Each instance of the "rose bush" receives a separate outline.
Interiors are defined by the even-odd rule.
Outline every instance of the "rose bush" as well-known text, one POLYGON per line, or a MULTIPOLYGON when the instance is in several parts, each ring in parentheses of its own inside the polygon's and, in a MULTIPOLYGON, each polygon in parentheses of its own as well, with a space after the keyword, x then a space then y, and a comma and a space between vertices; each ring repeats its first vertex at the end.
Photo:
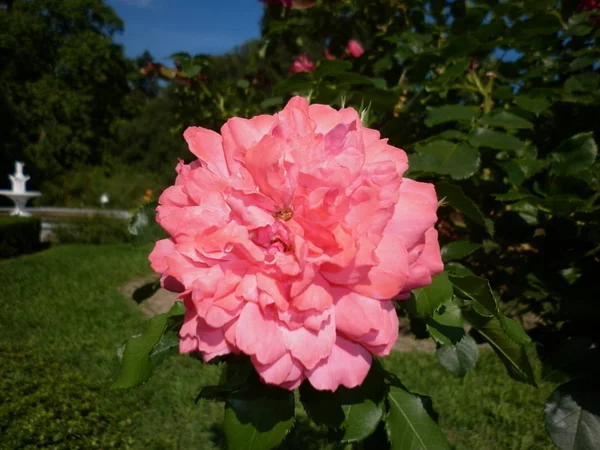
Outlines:
POLYGON ((229 353, 247 353, 261 378, 268 383, 294 390, 306 378, 316 389, 334 391, 341 385, 352 388, 361 384, 369 371, 372 355, 388 355, 398 336, 398 318, 391 300, 397 296, 406 298, 410 290, 431 284, 432 276, 443 270, 435 227, 437 199, 433 185, 402 178, 408 167, 405 151, 391 146, 376 131, 363 126, 357 111, 349 107, 338 111, 326 105, 311 105, 302 97, 294 97, 278 115, 262 115, 249 120, 235 118, 228 121, 219 134, 203 128, 189 127, 183 135, 198 161, 178 165, 176 183, 160 196, 156 219, 171 237, 158 242, 150 256, 153 269, 161 274, 164 288, 179 291, 187 310, 180 334, 180 352, 202 351, 205 361, 229 353))

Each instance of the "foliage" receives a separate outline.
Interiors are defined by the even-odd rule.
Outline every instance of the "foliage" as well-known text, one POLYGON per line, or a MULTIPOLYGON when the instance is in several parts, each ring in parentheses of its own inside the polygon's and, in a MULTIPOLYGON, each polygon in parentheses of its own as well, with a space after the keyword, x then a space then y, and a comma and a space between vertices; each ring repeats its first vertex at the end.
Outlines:
MULTIPOLYGON (((80 389, 84 386, 95 399, 95 405, 107 421, 110 417, 115 442, 133 441, 132 447, 154 449, 200 448, 210 450, 223 447, 223 432, 220 424, 225 410, 217 403, 204 399, 194 405, 193 398, 201 386, 218 384, 218 366, 202 365, 194 358, 179 356, 166 360, 150 381, 137 389, 108 391, 113 374, 114 348, 125 339, 128 328, 144 332, 146 325, 136 310, 119 291, 126 281, 148 274, 147 255, 149 248, 126 245, 88 246, 70 245, 53 247, 46 251, 12 260, 0 261, 0 298, 12 300, 0 302, 0 343, 2 363, 0 371, 7 367, 23 386, 51 382, 53 391, 60 392, 79 390, 81 398, 88 398, 80 389), (35 361, 48 365, 47 369, 31 370, 35 361), (62 386, 58 380, 70 381, 74 386, 62 386), (46 374, 42 380, 36 375, 40 373, 46 374)), ((476 368, 461 379, 450 377, 436 361, 434 355, 420 352, 394 353, 383 361, 385 369, 398 375, 411 391, 430 395, 440 415, 440 422, 452 445, 458 449, 534 449, 551 448, 542 423, 544 398, 550 394, 554 385, 545 381, 540 382, 540 390, 509 380, 501 364, 489 350, 482 349, 476 368)), ((311 425, 301 407, 297 407, 296 423, 282 447, 297 450, 342 449, 326 428, 311 425)), ((19 402, 3 401, 14 396, 2 388, 0 409, 10 414, 19 402)), ((72 398, 72 415, 78 415, 82 404, 72 398)), ((37 425, 40 434, 54 423, 39 421, 37 425)), ((0 432, 0 447, 17 447, 4 444, 7 434, 0 432)), ((14 423, 1 421, 2 425, 14 423)))
POLYGON ((93 244, 97 245, 104 244, 113 244, 131 242, 131 237, 127 229, 127 221, 122 219, 100 215, 96 215, 91 217, 71 218, 56 222, 53 231, 54 236, 57 241, 62 244, 93 244))
POLYGON ((41 223, 39 217, 0 217, 0 258, 11 258, 19 255, 36 251, 42 248, 40 241, 41 223))

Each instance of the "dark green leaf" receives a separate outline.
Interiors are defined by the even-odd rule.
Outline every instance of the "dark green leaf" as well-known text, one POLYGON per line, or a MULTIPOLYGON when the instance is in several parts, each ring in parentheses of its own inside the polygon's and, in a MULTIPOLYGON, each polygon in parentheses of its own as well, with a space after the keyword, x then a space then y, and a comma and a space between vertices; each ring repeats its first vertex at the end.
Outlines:
POLYGON ((279 106, 283 104, 283 98, 281 97, 273 97, 263 101, 260 105, 262 109, 267 109, 275 106, 279 106))
POLYGON ((319 79, 323 78, 327 76, 331 76, 338 75, 351 69, 353 64, 348 61, 322 59, 319 63, 317 69, 313 73, 315 79, 319 79))
POLYGON ((590 450, 597 449, 600 442, 600 392, 597 381, 589 379, 578 379, 566 383, 560 386, 552 393, 545 406, 545 420, 548 431, 555 445, 562 450, 590 450))
POLYGON ((424 123, 429 127, 448 122, 457 121, 470 123, 474 121, 479 114, 479 110, 475 107, 462 105, 445 105, 443 106, 429 109, 428 116, 424 123))
POLYGON ((146 330, 141 334, 133 337, 127 340, 123 354, 121 371, 118 378, 111 387, 114 389, 121 389, 133 387, 141 384, 147 381, 151 376, 154 365, 159 363, 164 354, 172 345, 173 340, 171 335, 165 333, 167 329, 169 317, 182 316, 185 311, 182 302, 176 302, 169 312, 155 316, 149 320, 146 330), (166 337, 168 341, 164 345, 160 345, 161 341, 166 337), (154 361, 151 359, 154 352, 154 361))
POLYGON ((481 247, 479 244, 472 243, 468 241, 455 241, 445 245, 441 250, 442 258, 444 262, 461 259, 464 257, 469 255, 481 247))
POLYGON ((341 387, 334 392, 316 390, 306 381, 300 388, 300 398, 310 418, 318 424, 327 426, 333 429, 343 429, 342 442, 353 442, 365 439, 375 431, 383 415, 383 402, 386 392, 386 387, 383 376, 384 372, 378 362, 374 361, 367 376, 361 385, 353 389, 341 387))
POLYGON ((469 143, 474 147, 486 147, 501 150, 518 151, 524 148, 525 143, 512 135, 503 132, 482 128, 476 128, 469 135, 469 143))
POLYGON ((239 88, 243 89, 247 89, 250 85, 249 81, 245 79, 240 79, 236 81, 236 86, 239 88))
POLYGON ((414 290, 411 298, 404 303, 408 311, 416 317, 424 319, 431 317, 436 309, 443 303, 452 298, 453 290, 452 285, 449 280, 447 274, 444 272, 433 277, 432 282, 429 286, 414 290))
POLYGON ((427 407, 430 402, 429 398, 413 394, 399 387, 391 387, 388 396, 389 412, 386 418, 386 429, 392 450, 440 450, 449 449, 449 445, 436 420, 431 417, 427 407))
POLYGON ((500 315, 499 307, 496 298, 491 289, 488 280, 475 276, 471 276, 461 277, 451 276, 450 280, 453 285, 458 296, 471 300, 483 307, 492 314, 496 315, 500 315))
POLYGON ((437 342, 445 346, 451 346, 457 344, 465 336, 465 332, 463 326, 464 321, 460 307, 452 301, 448 301, 439 307, 431 318, 427 320, 427 329, 431 337, 437 342))
POLYGON ((477 345, 474 339, 470 335, 466 335, 454 346, 442 346, 437 349, 436 356, 441 365, 449 371, 457 376, 462 378, 470 371, 475 368, 479 353, 477 345))
POLYGON ((600 60, 599 56, 585 55, 575 59, 570 63, 569 67, 569 71, 577 71, 591 66, 600 60))
POLYGON ((500 111, 500 112, 482 117, 482 122, 489 126, 506 128, 507 129, 533 129, 533 124, 525 119, 515 114, 504 111, 500 111))
POLYGON ((472 220, 486 229, 490 235, 493 235, 493 227, 490 227, 486 221, 486 219, 476 204, 469 198, 465 195, 461 187, 446 182, 436 183, 435 187, 439 200, 444 199, 449 204, 461 212, 472 220))
POLYGON ((595 162, 598 153, 598 149, 593 137, 593 133, 589 132, 576 135, 566 140, 558 147, 557 152, 551 154, 553 172, 560 175, 573 175, 586 169, 595 162))
POLYGON ((461 263, 453 262, 449 262, 445 264, 445 271, 450 274, 452 275, 461 276, 465 276, 474 275, 474 273, 469 269, 462 264, 461 263))
POLYGON ((570 92, 580 92, 590 94, 597 90, 600 84, 600 74, 592 72, 586 72, 581 74, 575 75, 566 80, 564 87, 565 91, 570 92))
POLYGON ((494 317, 485 317, 471 309, 468 308, 463 310, 463 315, 468 322, 482 335, 491 346, 505 366, 509 374, 513 379, 536 386, 535 378, 531 364, 527 353, 525 347, 514 342, 505 332, 499 320, 494 317))
POLYGON ((410 170, 450 175, 454 179, 463 179, 472 176, 478 169, 480 162, 480 156, 478 151, 466 143, 456 143, 444 140, 436 140, 423 145, 417 145, 417 154, 410 154, 410 170))
POLYGON ((276 85, 275 90, 274 89, 276 95, 290 94, 303 93, 310 91, 312 87, 313 82, 310 76, 306 73, 297 73, 288 77, 276 85))
POLYGON ((515 320, 509 317, 501 316, 500 321, 506 334, 516 343, 522 345, 528 344, 532 342, 530 337, 529 337, 521 324, 515 320))
POLYGON ((234 392, 240 389, 245 385, 249 383, 257 383, 257 375, 250 361, 247 357, 239 355, 228 355, 225 365, 221 373, 220 381, 218 385, 204 386, 194 401, 198 402, 201 399, 206 399, 220 401, 226 401, 229 396, 234 392))
POLYGON ((227 448, 231 450, 267 450, 277 447, 284 439, 294 424, 294 395, 291 391, 257 382, 245 386, 228 397, 225 408, 223 427, 227 443, 227 448))
POLYGON ((538 115, 550 107, 553 104, 545 98, 541 97, 536 97, 524 95, 522 96, 517 96, 515 99, 515 104, 527 111, 531 112, 536 115, 538 115))

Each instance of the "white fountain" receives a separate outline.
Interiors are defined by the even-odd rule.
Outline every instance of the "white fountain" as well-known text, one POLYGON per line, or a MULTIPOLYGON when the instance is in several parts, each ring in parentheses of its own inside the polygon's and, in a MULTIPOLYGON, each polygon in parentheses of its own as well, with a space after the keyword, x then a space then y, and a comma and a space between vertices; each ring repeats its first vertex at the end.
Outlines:
POLYGON ((26 191, 26 183, 31 177, 24 175, 23 171, 24 163, 16 161, 15 164, 15 173, 9 176, 12 185, 11 190, 0 190, 0 195, 10 198, 16 206, 11 212, 11 215, 16 216, 30 216, 31 214, 26 211, 26 205, 29 199, 42 195, 40 191, 26 191))

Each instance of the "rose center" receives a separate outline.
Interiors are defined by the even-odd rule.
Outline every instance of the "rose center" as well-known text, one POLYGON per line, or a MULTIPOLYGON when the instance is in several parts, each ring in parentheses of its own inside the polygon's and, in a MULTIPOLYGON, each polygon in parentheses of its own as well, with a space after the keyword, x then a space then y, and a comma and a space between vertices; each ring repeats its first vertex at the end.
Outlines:
POLYGON ((281 210, 274 213, 273 215, 276 219, 285 221, 289 221, 293 216, 293 212, 290 207, 285 207, 285 208, 281 210))

